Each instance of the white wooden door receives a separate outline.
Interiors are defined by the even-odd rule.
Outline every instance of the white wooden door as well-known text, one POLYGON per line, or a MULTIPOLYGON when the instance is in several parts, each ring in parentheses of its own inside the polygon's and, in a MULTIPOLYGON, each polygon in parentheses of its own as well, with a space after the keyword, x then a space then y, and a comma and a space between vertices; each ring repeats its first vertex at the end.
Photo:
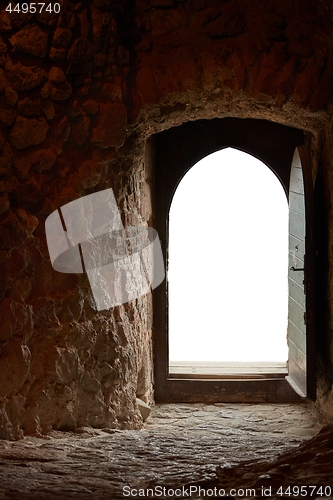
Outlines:
POLYGON ((306 297, 305 292, 306 288, 305 241, 306 234, 305 213, 305 201, 303 175, 301 162, 299 154, 296 148, 293 158, 291 170, 289 192, 289 267, 288 276, 289 298, 288 329, 288 346, 289 350, 288 369, 288 380, 295 390, 304 397, 307 396, 307 367, 306 310, 306 297))

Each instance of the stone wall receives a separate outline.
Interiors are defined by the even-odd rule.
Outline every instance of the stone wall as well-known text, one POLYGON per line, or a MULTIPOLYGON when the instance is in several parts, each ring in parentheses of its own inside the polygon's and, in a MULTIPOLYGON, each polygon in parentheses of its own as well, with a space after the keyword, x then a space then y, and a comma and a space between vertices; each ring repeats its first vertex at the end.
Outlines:
MULTIPOLYGON (((19 438, 25 433, 41 433, 53 428, 70 430, 83 425, 139 428, 142 421, 134 401, 136 395, 147 401, 152 401, 152 308, 150 295, 103 313, 94 310, 88 281, 84 275, 64 275, 53 270, 48 256, 44 220, 55 209, 86 194, 112 187, 125 224, 154 225, 152 192, 153 170, 151 146, 145 143, 152 134, 189 120, 227 116, 263 118, 309 130, 313 136, 313 177, 320 173, 319 197, 329 221, 333 195, 332 142, 332 11, 326 2, 269 0, 265 1, 171 0, 90 0, 86 2, 62 0, 60 14, 9 14, 0 6, 0 220, 1 310, 0 438, 19 438)), ((323 272, 322 302, 326 319, 318 332, 322 351, 331 354, 321 358, 319 401, 322 412, 332 415, 333 317, 332 310, 333 288, 326 283, 323 272)), ((320 259, 333 261, 333 228, 330 224, 320 259)), ((330 279, 333 267, 326 265, 330 279)))

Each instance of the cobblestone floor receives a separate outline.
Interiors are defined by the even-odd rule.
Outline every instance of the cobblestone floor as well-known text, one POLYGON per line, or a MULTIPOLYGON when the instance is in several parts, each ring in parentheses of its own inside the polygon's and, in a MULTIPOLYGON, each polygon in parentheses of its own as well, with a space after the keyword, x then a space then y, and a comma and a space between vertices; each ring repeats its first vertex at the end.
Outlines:
MULTIPOLYGON (((246 475, 254 468, 257 461, 262 464, 292 450, 297 454, 299 444, 317 434, 322 427, 312 406, 307 404, 288 405, 186 404, 157 405, 140 431, 106 429, 100 430, 85 428, 76 433, 54 432, 43 438, 28 437, 18 442, 0 441, 0 499, 79 499, 104 499, 137 498, 145 496, 151 498, 173 498, 172 491, 183 487, 182 495, 192 485, 192 498, 205 498, 194 493, 198 485, 210 487, 226 484, 234 478, 237 483, 244 486, 244 478, 240 477, 241 462, 246 475), (161 488, 149 493, 144 488, 157 488, 161 488)), ((326 440, 332 439, 329 450, 333 450, 333 435, 326 440)), ((261 466, 268 477, 267 467, 261 466)), ((260 477, 260 467, 255 474, 260 477)), ((322 460, 322 468, 328 464, 322 460)), ((329 475, 333 469, 331 464, 329 475)))

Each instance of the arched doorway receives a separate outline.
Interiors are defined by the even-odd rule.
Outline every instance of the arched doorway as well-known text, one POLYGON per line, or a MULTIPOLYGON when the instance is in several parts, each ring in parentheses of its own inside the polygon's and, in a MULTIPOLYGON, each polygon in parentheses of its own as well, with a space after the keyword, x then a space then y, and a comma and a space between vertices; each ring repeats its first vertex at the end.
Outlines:
POLYGON ((232 148, 226 148, 209 155, 198 162, 186 173, 178 185, 173 197, 169 213, 168 309, 169 353, 169 372, 172 376, 191 374, 215 376, 234 373, 263 374, 287 373, 287 339, 288 295, 288 204, 286 194, 278 178, 263 162, 248 154, 232 148))
POLYGON ((169 290, 167 280, 154 291, 154 348, 155 370, 155 395, 157 401, 180 402, 212 401, 229 402, 284 402, 298 400, 302 394, 315 399, 315 359, 313 271, 312 224, 312 179, 310 159, 310 145, 307 134, 300 130, 263 120, 228 118, 191 122, 170 129, 155 136, 155 202, 156 228, 160 238, 167 268, 169 260, 169 224, 168 215, 173 197, 179 183, 186 172, 202 158, 216 151, 229 147, 248 153, 261 160, 276 174, 289 198, 289 189, 292 160, 296 147, 302 159, 302 170, 304 178, 306 235, 305 242, 305 266, 307 270, 305 278, 306 302, 305 314, 306 326, 306 392, 298 390, 298 382, 290 371, 288 377, 283 374, 264 374, 253 377, 239 375, 221 376, 212 380, 195 376, 190 379, 170 376, 169 365, 169 333, 168 328, 169 290))

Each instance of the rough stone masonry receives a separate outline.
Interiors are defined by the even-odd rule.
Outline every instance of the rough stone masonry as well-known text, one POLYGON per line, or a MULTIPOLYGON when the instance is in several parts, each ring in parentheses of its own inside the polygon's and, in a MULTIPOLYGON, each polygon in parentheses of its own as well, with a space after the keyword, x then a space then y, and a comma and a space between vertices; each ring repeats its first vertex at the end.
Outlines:
POLYGON ((320 259, 324 280, 318 290, 319 318, 318 333, 318 409, 328 418, 333 417, 333 307, 333 247, 332 82, 333 72, 332 5, 325 1, 295 0, 150 0, 88 0, 84 2, 62 0, 60 13, 7 13, 5 1, 0 6, 0 315, 0 438, 19 439, 25 434, 39 435, 52 430, 74 430, 83 426, 136 429, 143 425, 135 400, 137 396, 149 403, 153 402, 152 303, 150 294, 103 313, 95 312, 87 278, 83 275, 64 275, 53 270, 48 257, 44 225, 46 217, 60 206, 80 197, 109 187, 113 189, 125 225, 154 226, 153 153, 149 138, 158 132, 190 120, 232 116, 261 118, 303 129, 312 133, 313 177, 323 237, 320 259))

